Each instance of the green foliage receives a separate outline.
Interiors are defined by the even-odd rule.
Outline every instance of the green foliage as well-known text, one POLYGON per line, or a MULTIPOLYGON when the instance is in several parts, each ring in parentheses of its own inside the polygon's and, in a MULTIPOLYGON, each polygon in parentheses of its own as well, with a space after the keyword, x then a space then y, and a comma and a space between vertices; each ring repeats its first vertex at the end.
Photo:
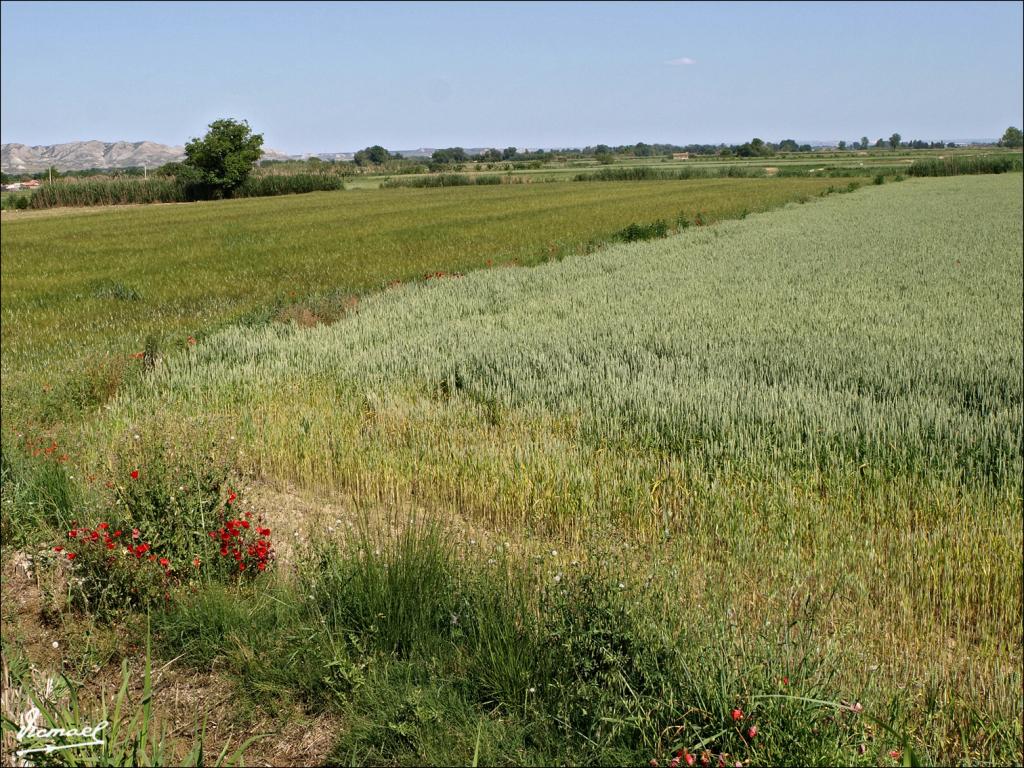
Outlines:
POLYGON ((906 170, 907 175, 916 177, 939 176, 952 176, 970 174, 994 174, 1012 172, 1020 172, 1022 168, 1022 159, 1020 154, 1014 155, 988 155, 965 157, 952 157, 943 159, 933 158, 922 160, 915 160, 906 170))
POLYGON ((355 153, 354 157, 354 161, 358 166, 375 165, 383 165, 393 157, 384 147, 377 145, 366 148, 355 153))
POLYGON ((728 639, 726 625, 710 619, 689 628, 681 609, 664 610, 658 589, 626 589, 604 566, 574 567, 570 573, 531 574, 499 553, 500 560, 457 556, 455 546, 435 529, 418 530, 410 521, 395 538, 382 541, 363 532, 346 545, 320 540, 299 569, 300 583, 281 583, 270 591, 229 593, 214 587, 176 603, 156 617, 161 649, 203 669, 212 663, 230 670, 241 690, 268 709, 282 697, 294 697, 315 711, 337 712, 347 724, 335 746, 332 760, 361 763, 463 763, 474 753, 480 762, 639 764, 679 748, 696 746, 765 762, 823 760, 845 763, 857 756, 858 719, 829 717, 797 702, 773 698, 784 675, 799 676, 799 693, 838 700, 828 657, 812 649, 810 638, 774 637, 743 643, 728 639), (799 666, 786 667, 775 652, 796 647, 804 657, 799 666), (735 724, 728 712, 740 703, 746 711, 744 723, 735 724), (750 724, 759 725, 759 744, 741 734, 750 724))
POLYGON ((0 533, 6 545, 24 546, 44 540, 49 531, 56 529, 67 529, 71 522, 82 510, 82 500, 80 492, 60 458, 63 450, 50 440, 35 440, 26 435, 10 436, 6 431, 0 439, 0 484, 3 512, 0 516, 0 533))
POLYGON ((132 428, 116 447, 108 521, 126 530, 137 528, 153 546, 180 567, 199 556, 205 563, 211 550, 209 533, 222 525, 225 501, 229 495, 228 483, 237 450, 236 442, 214 423, 171 423, 156 421, 132 428))
POLYGON ((574 177, 574 181, 629 181, 674 180, 725 178, 760 178, 766 175, 762 167, 733 166, 705 167, 693 166, 669 170, 655 168, 648 166, 634 166, 603 168, 597 171, 581 172, 574 177))
MULTIPOLYGON (((755 138, 750 141, 740 146, 736 150, 736 154, 742 157, 766 157, 772 155, 774 150, 760 138, 755 138)), ((794 152, 797 148, 795 142, 792 142, 794 152)))
POLYGON ((1020 129, 1012 126, 1006 129, 999 143, 1000 146, 1008 148, 1021 148, 1024 144, 1024 135, 1020 129))
POLYGON ((45 184, 32 193, 29 206, 35 209, 69 206, 68 207, 183 202, 190 199, 185 185, 175 178, 155 177, 150 179, 128 178, 101 180, 66 179, 50 184, 45 184))
POLYGON ((669 230, 668 223, 662 219, 650 224, 644 225, 633 223, 616 233, 614 239, 620 240, 624 242, 629 242, 667 237, 669 230))
POLYGON ((156 548, 137 530, 119 528, 103 520, 95 527, 73 526, 49 554, 57 567, 65 569, 68 585, 68 607, 88 613, 104 623, 122 618, 132 610, 147 610, 158 607, 170 598, 172 565, 162 549, 156 548))
POLYGON ((382 183, 381 188, 426 188, 464 186, 482 186, 521 182, 522 180, 515 177, 505 177, 498 175, 473 175, 449 173, 441 173, 419 176, 409 179, 399 179, 389 178, 382 183))
POLYGON ((333 191, 345 189, 342 176, 334 174, 312 173, 284 174, 252 175, 231 193, 234 198, 275 196, 279 195, 298 194, 320 191, 333 191))
POLYGON ((247 179, 262 153, 263 134, 253 134, 247 122, 230 119, 220 119, 212 122, 206 135, 202 139, 194 138, 185 145, 186 159, 182 165, 197 172, 194 182, 209 189, 212 196, 228 196, 247 179))
POLYGON ((453 148, 439 149, 432 153, 431 160, 437 164, 445 164, 449 165, 467 162, 469 158, 464 149, 460 147, 451 147, 453 148))

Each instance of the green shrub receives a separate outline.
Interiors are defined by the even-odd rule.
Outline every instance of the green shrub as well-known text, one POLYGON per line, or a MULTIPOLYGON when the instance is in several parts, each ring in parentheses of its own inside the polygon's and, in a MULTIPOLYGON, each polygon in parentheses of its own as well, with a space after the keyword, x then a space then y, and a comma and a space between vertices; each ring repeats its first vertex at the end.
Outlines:
POLYGON ((300 173, 296 174, 253 175, 249 177, 233 192, 232 197, 237 198, 273 196, 292 194, 300 194, 319 191, 335 191, 344 189, 343 179, 335 174, 300 173))
POLYGON ((668 223, 662 219, 650 224, 644 225, 633 223, 618 232, 614 235, 614 239, 627 242, 660 238, 667 236, 669 232, 668 223))
POLYGON ((234 440, 211 424, 177 424, 155 421, 129 431, 115 448, 111 494, 110 521, 125 529, 136 528, 158 548, 177 563, 192 562, 196 556, 206 563, 219 544, 211 542, 210 532, 223 526, 226 508, 234 500, 228 484, 237 452, 234 440))
POLYGON ((981 156, 957 156, 940 159, 915 160, 906 171, 907 175, 920 177, 935 176, 949 176, 969 174, 996 174, 1022 170, 1022 158, 1020 154, 1015 155, 981 156))
POLYGON ((677 169, 661 169, 647 166, 604 168, 594 171, 577 174, 573 181, 636 181, 659 180, 679 180, 717 178, 757 178, 764 177, 766 173, 763 167, 729 166, 714 168, 688 167, 677 169))
POLYGON ((494 174, 473 176, 465 174, 451 173, 434 173, 429 175, 424 175, 408 179, 387 179, 381 184, 382 188, 397 188, 401 187, 424 188, 482 185, 498 185, 504 183, 519 183, 510 181, 512 177, 504 177, 494 174))

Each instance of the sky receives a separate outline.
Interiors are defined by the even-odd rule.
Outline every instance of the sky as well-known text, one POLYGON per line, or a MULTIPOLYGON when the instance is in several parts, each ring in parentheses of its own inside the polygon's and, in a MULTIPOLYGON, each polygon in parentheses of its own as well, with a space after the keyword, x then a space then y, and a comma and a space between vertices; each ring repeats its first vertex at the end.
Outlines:
POLYGON ((961 3, 485 3, 197 3, 1 2, 0 7, 0 139, 32 145, 91 140, 182 144, 219 117, 246 119, 272 149, 289 153, 350 151, 378 143, 392 150, 447 146, 536 148, 636 143, 739 143, 750 139, 811 141, 875 139, 899 132, 904 139, 998 138, 1009 125, 1021 126, 1024 109, 1024 6, 1021 2, 961 3))

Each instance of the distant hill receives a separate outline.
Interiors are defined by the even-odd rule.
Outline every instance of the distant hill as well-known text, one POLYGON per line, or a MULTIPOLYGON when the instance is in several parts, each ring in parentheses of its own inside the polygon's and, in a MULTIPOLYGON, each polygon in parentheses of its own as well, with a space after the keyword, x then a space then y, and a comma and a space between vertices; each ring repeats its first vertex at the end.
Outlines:
MULTIPOLYGON (((136 167, 155 168, 168 162, 179 161, 184 158, 184 147, 163 145, 148 141, 107 143, 99 141, 86 141, 52 145, 30 146, 15 143, 3 144, 0 150, 0 169, 7 173, 35 173, 53 166, 62 171, 136 167)), ((271 150, 264 150, 264 157, 268 159, 287 159, 287 155, 271 150)))

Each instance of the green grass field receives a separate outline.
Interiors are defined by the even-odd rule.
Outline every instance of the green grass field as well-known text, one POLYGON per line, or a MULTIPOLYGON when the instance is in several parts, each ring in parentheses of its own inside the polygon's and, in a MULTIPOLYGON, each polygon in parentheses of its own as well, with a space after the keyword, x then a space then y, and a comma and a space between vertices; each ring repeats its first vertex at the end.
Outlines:
MULTIPOLYGON (((156 665, 201 678, 229 702, 211 746, 275 728, 330 736, 294 760, 357 764, 667 764, 675 753, 713 764, 1016 764, 1022 760, 1022 406, 1024 257, 1020 174, 910 180, 819 198, 829 180, 772 179, 536 185, 366 191, 3 220, 4 574, 13 573, 11 545, 32 553, 44 606, 74 670, 119 666, 124 639, 145 646, 144 608, 150 607, 156 665), (69 528, 133 529, 167 562, 165 575, 129 555, 112 559, 69 528), (658 240, 588 249, 627 224, 703 214, 716 222, 658 240), (257 572, 254 540, 232 518, 271 530, 277 559, 257 572), (144 349, 148 334, 161 336, 128 374, 107 379, 101 363, 144 349), (458 279, 420 279, 433 272, 467 273, 458 279), (73 564, 53 544, 77 550, 73 564)), ((28 686, 27 664, 48 652, 5 603, 4 656, 20 660, 13 688, 28 686)), ((194 746, 188 716, 174 715, 167 681, 154 712, 176 728, 166 748, 179 756, 194 746)), ((296 754, 274 735, 253 746, 252 761, 296 754)), ((95 679, 78 674, 84 698, 95 697, 95 679)))
POLYGON ((19 213, 4 221, 2 256, 4 418, 63 418, 73 400, 96 400, 84 389, 105 389, 116 372, 111 356, 142 351, 146 336, 156 334, 167 347, 183 346, 187 338, 248 316, 264 318, 288 304, 311 301, 319 311, 336 312, 350 297, 380 290, 392 281, 416 280, 437 272, 456 273, 502 263, 535 264, 586 249, 588 244, 603 242, 628 224, 701 215, 707 221, 733 217, 821 194, 832 184, 825 180, 722 180, 663 183, 517 186, 492 188, 361 191, 169 206, 19 213))

